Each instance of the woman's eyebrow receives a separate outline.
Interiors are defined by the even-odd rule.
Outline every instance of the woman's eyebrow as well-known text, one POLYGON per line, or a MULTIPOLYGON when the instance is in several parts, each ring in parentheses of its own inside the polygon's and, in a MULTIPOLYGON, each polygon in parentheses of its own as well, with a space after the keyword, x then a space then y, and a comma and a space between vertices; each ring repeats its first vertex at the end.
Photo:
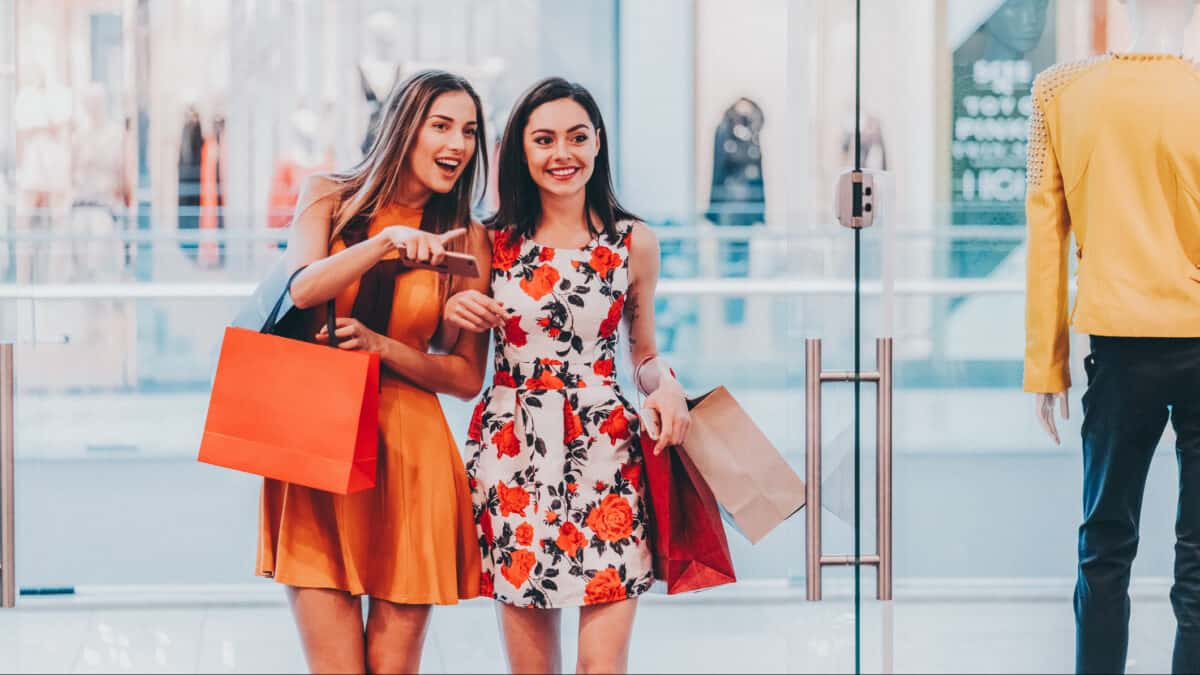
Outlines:
MULTIPOLYGON (((585 129, 589 126, 585 123, 581 123, 574 126, 567 130, 567 133, 569 133, 579 129, 585 129)), ((553 133, 553 131, 549 129, 537 129, 529 131, 530 134, 541 133, 553 133)))

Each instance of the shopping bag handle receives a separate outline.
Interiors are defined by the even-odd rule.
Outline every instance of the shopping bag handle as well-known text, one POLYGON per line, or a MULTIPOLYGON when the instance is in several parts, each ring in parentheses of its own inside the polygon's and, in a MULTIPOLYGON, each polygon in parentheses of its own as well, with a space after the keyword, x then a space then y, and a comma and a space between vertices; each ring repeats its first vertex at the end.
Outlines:
MULTIPOLYGON (((287 282, 284 289, 267 318, 261 331, 268 334, 273 334, 284 299, 289 296, 291 285, 297 277, 307 266, 302 266, 292 273, 287 282)), ((336 332, 335 301, 331 299, 326 303, 327 323, 327 329, 331 346, 336 347, 338 343, 336 332)))

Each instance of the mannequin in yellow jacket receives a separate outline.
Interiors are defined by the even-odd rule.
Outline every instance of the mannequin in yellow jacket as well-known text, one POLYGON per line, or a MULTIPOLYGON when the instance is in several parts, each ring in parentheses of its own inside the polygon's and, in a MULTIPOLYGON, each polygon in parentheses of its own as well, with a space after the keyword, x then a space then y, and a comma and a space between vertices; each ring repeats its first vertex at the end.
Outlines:
POLYGON ((1171 594, 1179 623, 1173 667, 1178 672, 1200 672, 1200 66, 1182 57, 1184 37, 1198 0, 1125 0, 1136 39, 1130 52, 1056 66, 1041 74, 1034 84, 1027 181, 1028 267, 1024 388, 1036 395, 1037 419, 1058 444, 1055 408, 1068 417, 1067 392, 1070 385, 1068 323, 1092 338, 1092 353, 1083 361, 1089 377, 1084 424, 1084 522, 1080 529, 1080 569, 1075 598, 1077 672, 1123 672, 1128 641, 1128 580, 1136 545, 1145 475, 1169 413, 1180 438, 1181 492, 1175 587, 1171 594), (1068 318, 1068 256, 1079 260, 1076 303, 1068 318))
POLYGON ((1037 418, 1057 444, 1060 440, 1053 413, 1056 407, 1066 419, 1069 415, 1066 393, 1070 385, 1068 361, 1067 260, 1070 233, 1075 233, 1079 289, 1071 323, 1079 332, 1099 335, 1200 337, 1200 167, 1193 162, 1200 137, 1199 99, 1169 88, 1192 84, 1187 74, 1199 72, 1195 63, 1178 57, 1196 0, 1129 0, 1125 3, 1137 36, 1129 55, 1112 54, 1083 62, 1055 66, 1039 76, 1034 92, 1035 111, 1030 133, 1027 209, 1029 228, 1027 335, 1024 383, 1026 391, 1036 393, 1037 418), (1162 133, 1160 149, 1135 147, 1145 132, 1121 139, 1125 126, 1162 133), (1063 94, 1074 94, 1072 85, 1083 79, 1106 90, 1098 96, 1085 94, 1063 104, 1063 94), (1098 130, 1082 123, 1090 116, 1127 117, 1098 130), (1166 97, 1173 109, 1159 119, 1148 106, 1166 97), (1127 85, 1152 90, 1149 98, 1119 90, 1127 85), (1121 99, 1115 109, 1091 110, 1084 106, 1112 103, 1109 99, 1121 99), (1128 224, 1137 224, 1139 232, 1129 231, 1128 224))

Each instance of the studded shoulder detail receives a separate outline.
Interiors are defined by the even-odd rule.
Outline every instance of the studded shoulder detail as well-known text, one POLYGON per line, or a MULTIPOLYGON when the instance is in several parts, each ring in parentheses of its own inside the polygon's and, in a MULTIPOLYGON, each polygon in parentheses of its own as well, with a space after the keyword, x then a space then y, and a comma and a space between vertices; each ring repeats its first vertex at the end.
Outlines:
POLYGON ((1113 56, 1106 54, 1081 60, 1055 65, 1043 71, 1035 80, 1032 94, 1033 98, 1032 113, 1030 120, 1027 162, 1027 184, 1030 189, 1038 187, 1042 184, 1046 156, 1049 140, 1044 114, 1044 110, 1058 95, 1063 89, 1096 66, 1111 60, 1113 56))

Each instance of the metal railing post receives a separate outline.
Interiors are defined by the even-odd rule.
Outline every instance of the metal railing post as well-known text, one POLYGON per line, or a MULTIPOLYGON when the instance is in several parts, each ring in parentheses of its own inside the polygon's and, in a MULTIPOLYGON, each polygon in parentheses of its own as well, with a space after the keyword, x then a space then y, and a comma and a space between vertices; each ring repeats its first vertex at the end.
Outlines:
POLYGON ((11 608, 15 606, 16 596, 15 561, 15 501, 14 488, 15 484, 14 405, 14 344, 4 342, 0 347, 0 607, 11 608))

